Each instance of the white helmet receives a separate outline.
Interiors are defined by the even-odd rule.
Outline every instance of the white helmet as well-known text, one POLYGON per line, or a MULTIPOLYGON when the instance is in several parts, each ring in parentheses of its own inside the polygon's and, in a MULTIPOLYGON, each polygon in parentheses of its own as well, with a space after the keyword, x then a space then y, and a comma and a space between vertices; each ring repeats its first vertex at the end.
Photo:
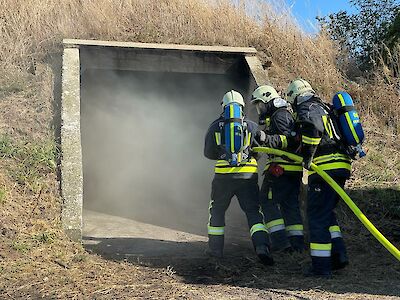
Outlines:
POLYGON ((237 103, 243 106, 244 108, 245 104, 242 96, 239 92, 232 90, 225 94, 222 100, 221 105, 224 107, 232 103, 237 103))
POLYGON ((293 104, 297 96, 308 92, 314 94, 316 93, 308 82, 302 79, 296 79, 290 83, 287 89, 286 95, 287 97, 287 101, 292 104, 293 104))
POLYGON ((258 87, 252 94, 251 99, 251 103, 253 104, 259 101, 266 103, 274 99, 279 98, 280 98, 280 96, 276 90, 271 86, 267 85, 265 85, 258 87))

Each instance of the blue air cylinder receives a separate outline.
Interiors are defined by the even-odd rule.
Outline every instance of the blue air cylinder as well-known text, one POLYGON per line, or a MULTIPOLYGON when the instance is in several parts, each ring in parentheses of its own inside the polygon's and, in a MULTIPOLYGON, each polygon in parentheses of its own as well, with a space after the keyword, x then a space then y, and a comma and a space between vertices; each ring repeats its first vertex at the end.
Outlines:
POLYGON ((232 103, 224 107, 224 133, 226 152, 229 155, 227 160, 232 166, 239 165, 241 161, 241 152, 243 148, 244 133, 243 130, 243 113, 241 105, 236 103, 232 103))
POLYGON ((344 92, 339 92, 334 95, 332 102, 335 111, 338 118, 338 122, 340 127, 341 132, 345 141, 344 141, 347 145, 355 147, 359 154, 360 158, 366 155, 362 148, 362 144, 365 138, 363 129, 359 117, 358 113, 354 107, 354 103, 351 97, 348 93, 344 92))

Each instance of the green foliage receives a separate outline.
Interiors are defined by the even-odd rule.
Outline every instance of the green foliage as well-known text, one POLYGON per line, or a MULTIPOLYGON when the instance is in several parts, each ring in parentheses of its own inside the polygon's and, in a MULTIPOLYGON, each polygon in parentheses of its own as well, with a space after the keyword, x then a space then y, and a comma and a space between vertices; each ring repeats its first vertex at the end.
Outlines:
POLYGON ((41 186, 41 177, 50 172, 54 172, 56 169, 56 162, 57 150, 54 143, 50 142, 32 142, 20 143, 14 142, 7 136, 0 136, 0 157, 14 160, 16 164, 16 167, 9 168, 10 175, 20 184, 29 186, 31 190, 37 192, 41 186))
MULTIPOLYGON (((392 41, 398 41, 399 33, 398 21, 400 12, 400 5, 398 0, 351 0, 350 3, 357 8, 357 12, 353 14, 343 11, 318 19, 323 28, 325 28, 332 38, 340 43, 344 49, 348 50, 353 58, 355 58, 362 68, 366 69, 371 68, 372 59, 377 52, 381 53, 384 48, 383 44, 392 41)), ((389 46, 394 47, 395 43, 389 44, 389 46)))
POLYGON ((13 241, 11 245, 12 248, 17 251, 20 252, 24 253, 30 250, 32 248, 28 244, 22 241, 13 241))
POLYGON ((34 240, 42 244, 48 244, 53 243, 56 236, 54 233, 42 232, 43 233, 39 233, 33 236, 33 240, 34 240))

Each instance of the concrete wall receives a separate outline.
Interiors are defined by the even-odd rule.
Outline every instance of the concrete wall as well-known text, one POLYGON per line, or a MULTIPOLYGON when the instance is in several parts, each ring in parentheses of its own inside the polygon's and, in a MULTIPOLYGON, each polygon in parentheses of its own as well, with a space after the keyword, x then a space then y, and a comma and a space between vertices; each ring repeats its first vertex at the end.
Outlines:
MULTIPOLYGON (((82 233, 82 207, 122 214, 134 218, 141 217, 169 227, 198 208, 204 209, 204 203, 199 203, 201 198, 208 202, 212 168, 212 162, 205 161, 201 154, 204 134, 209 124, 220 112, 219 102, 224 92, 232 88, 241 91, 247 99, 256 86, 267 82, 267 75, 256 56, 254 48, 243 48, 148 44, 66 40, 64 44, 62 110, 62 193, 64 202, 62 217, 64 228, 72 239, 80 240, 82 233), (152 115, 149 111, 152 105, 161 106, 174 116, 170 121, 167 116, 152 115), (139 202, 126 199, 135 195, 158 191, 139 202), (191 146, 179 148, 194 150, 194 156, 188 151, 176 152, 174 147, 183 142, 191 146), (165 154, 173 163, 169 164, 168 160, 156 159, 157 153, 162 153, 162 145, 168 149, 165 154), (172 217, 172 221, 165 222, 152 213, 151 207, 160 214, 172 217), (193 132, 179 136, 178 128, 182 125, 192 128, 193 132), (180 184, 184 185, 186 192, 179 193, 178 188, 180 184), (138 124, 140 110, 145 118, 138 124), (172 181, 166 185, 162 183, 162 178, 172 181), (163 130, 163 124, 168 124, 167 134, 163 130), (145 149, 148 144, 158 151, 145 149), (151 168, 140 172, 150 162, 151 168), (146 93, 149 89, 154 91, 151 97, 146 93), (189 187, 195 181, 198 189, 189 187), (141 190, 141 185, 154 187, 141 190), (137 131, 145 131, 145 139, 137 131), (188 200, 191 191, 198 191, 188 200), (169 132, 171 139, 163 139, 169 132), (162 139, 161 145, 153 142, 162 139), (195 122, 190 121, 190 116, 194 116, 195 122), (140 203, 151 204, 146 206, 136 204, 140 203), (160 176, 151 175, 150 170, 160 176), (149 129, 150 124, 157 130, 149 129), (129 164, 137 168, 128 168, 129 164), (154 101, 162 98, 163 102, 154 101), (111 211, 118 206, 118 211, 111 211)), ((248 110, 248 114, 254 117, 255 111, 248 110)), ((197 219, 204 223, 204 215, 197 219)), ((181 224, 188 229, 189 224, 181 224)))

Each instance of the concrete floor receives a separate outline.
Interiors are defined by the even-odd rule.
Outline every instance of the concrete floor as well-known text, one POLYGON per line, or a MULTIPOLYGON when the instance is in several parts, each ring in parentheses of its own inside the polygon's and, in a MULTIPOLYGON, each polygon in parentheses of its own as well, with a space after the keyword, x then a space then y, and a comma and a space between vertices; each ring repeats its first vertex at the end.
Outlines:
MULTIPOLYGON (((149 261, 161 259, 188 259, 201 258, 205 256, 204 251, 207 247, 207 234, 195 234, 179 230, 154 225, 130 219, 89 210, 84 210, 83 243, 88 250, 106 257, 113 258, 119 258, 124 257, 130 260, 140 260, 149 261)), ((247 226, 242 222, 244 218, 238 220, 234 214, 228 215, 227 220, 225 254, 233 256, 244 255, 253 253, 247 226)))

